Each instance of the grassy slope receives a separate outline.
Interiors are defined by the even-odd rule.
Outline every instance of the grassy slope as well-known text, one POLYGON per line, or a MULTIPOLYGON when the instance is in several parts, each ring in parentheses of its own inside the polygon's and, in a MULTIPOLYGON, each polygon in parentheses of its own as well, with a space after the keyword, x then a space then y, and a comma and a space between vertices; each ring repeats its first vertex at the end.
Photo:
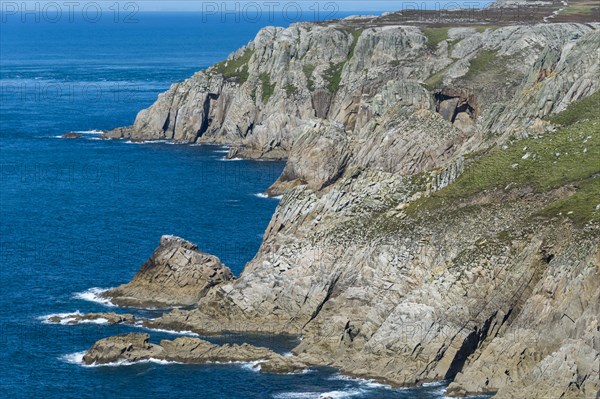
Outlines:
POLYGON ((240 84, 245 83, 249 76, 248 67, 248 63, 254 53, 254 50, 247 49, 239 58, 233 60, 220 62, 213 67, 216 72, 220 73, 227 79, 234 79, 238 80, 240 84))
POLYGON ((562 122, 563 126, 553 133, 547 133, 543 137, 519 140, 507 148, 495 148, 473 161, 462 175, 452 184, 414 205, 418 208, 426 208, 439 206, 480 193, 524 187, 532 188, 536 192, 541 193, 567 185, 574 187, 575 193, 569 197, 558 200, 540 211, 539 215, 549 217, 566 216, 578 224, 584 224, 589 221, 600 222, 600 210, 596 209, 600 202, 600 117, 593 112, 600 104, 600 92, 570 106, 566 111, 549 118, 555 123, 562 122))

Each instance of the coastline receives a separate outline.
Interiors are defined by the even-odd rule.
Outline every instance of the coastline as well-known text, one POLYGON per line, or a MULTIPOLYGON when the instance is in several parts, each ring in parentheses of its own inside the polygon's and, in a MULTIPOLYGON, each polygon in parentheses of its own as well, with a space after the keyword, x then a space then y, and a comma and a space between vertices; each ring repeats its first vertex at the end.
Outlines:
POLYGON ((449 395, 496 394, 500 399, 525 389, 533 397, 543 397, 547 384, 552 393, 571 394, 556 360, 565 356, 586 379, 575 395, 590 393, 598 384, 593 364, 599 355, 593 327, 597 325, 598 230, 598 210, 585 213, 582 221, 563 213, 546 213, 572 198, 582 186, 596 189, 598 170, 585 169, 564 181, 549 180, 538 165, 526 170, 534 179, 522 182, 516 174, 505 188, 495 186, 511 169, 498 173, 488 167, 505 166, 495 149, 506 147, 513 170, 526 167, 529 158, 553 156, 541 152, 556 131, 561 142, 582 142, 577 153, 596 155, 595 118, 575 127, 553 122, 552 116, 571 114, 581 101, 598 94, 598 80, 584 75, 598 65, 592 56, 600 25, 572 23, 493 26, 434 26, 440 30, 398 24, 399 20, 385 14, 381 26, 354 26, 359 20, 295 25, 289 28, 264 28, 250 44, 231 55, 228 60, 173 86, 149 108, 140 112, 133 126, 106 132, 104 138, 231 146, 227 158, 288 160, 282 175, 267 192, 283 197, 266 231, 260 250, 238 278, 214 283, 197 298, 197 309, 176 309, 143 324, 150 328, 191 331, 198 335, 219 334, 242 324, 245 332, 293 333, 304 338, 294 350, 294 360, 316 366, 333 366, 347 375, 376 380, 398 388, 451 380, 449 395), (559 313, 574 309, 579 293, 586 296, 570 317, 573 325, 555 321, 559 313), (285 48, 291 35, 299 43, 318 43, 312 47, 285 48), (300 77, 301 87, 290 88, 290 77, 300 77), (526 376, 522 379, 496 377, 501 374, 526 376), (501 89, 494 82, 498 75, 506 82, 501 89), (401 45, 391 61, 387 52, 401 45), (545 363, 548 374, 535 373, 545 363), (534 37, 534 46, 524 39, 534 37))

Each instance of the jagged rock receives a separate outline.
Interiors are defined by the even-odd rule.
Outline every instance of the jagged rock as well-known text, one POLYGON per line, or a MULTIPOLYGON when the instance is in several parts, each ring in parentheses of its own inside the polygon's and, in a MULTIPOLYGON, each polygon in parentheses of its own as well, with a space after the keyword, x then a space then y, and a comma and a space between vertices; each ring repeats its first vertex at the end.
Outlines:
POLYGON ((199 364, 213 362, 256 362, 256 367, 265 372, 278 373, 290 373, 306 369, 307 365, 291 356, 282 356, 266 348, 253 346, 248 344, 217 345, 198 338, 182 337, 172 340, 162 340, 159 345, 148 343, 149 334, 127 334, 106 338, 98 341, 88 350, 83 359, 86 364, 104 364, 122 361, 129 362, 134 362, 151 358, 161 360, 199 364))
POLYGON ((234 279, 230 269, 223 265, 218 258, 198 250, 196 245, 179 237, 171 236, 162 236, 158 247, 152 256, 140 269, 131 282, 105 292, 103 296, 109 298, 112 303, 122 306, 147 307, 157 307, 190 305, 196 303, 211 287, 234 279))
POLYGON ((157 345, 148 343, 149 334, 131 333, 111 337, 99 340, 87 351, 83 358, 83 362, 88 365, 95 364, 101 365, 102 364, 113 363, 119 361, 134 362, 151 358, 160 359, 165 357, 164 349, 157 345))
POLYGON ((48 322, 52 323, 74 325, 86 323, 97 323, 101 324, 105 323, 110 324, 135 324, 135 317, 130 314, 122 314, 111 312, 106 313, 92 313, 84 314, 76 313, 52 316, 48 318, 48 322))

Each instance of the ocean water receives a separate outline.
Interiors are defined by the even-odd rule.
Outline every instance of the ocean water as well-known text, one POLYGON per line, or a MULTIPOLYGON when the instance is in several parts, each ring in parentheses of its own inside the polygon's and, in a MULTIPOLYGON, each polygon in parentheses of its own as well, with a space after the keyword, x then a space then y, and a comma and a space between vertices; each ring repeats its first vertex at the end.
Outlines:
MULTIPOLYGON (((319 368, 297 375, 275 375, 260 373, 247 364, 182 365, 151 362, 100 367, 82 367, 80 356, 96 339, 141 328, 95 324, 69 326, 46 324, 45 317, 58 313, 100 311, 132 312, 145 317, 156 317, 159 311, 122 309, 95 300, 98 290, 128 282, 159 242, 161 234, 176 234, 197 243, 202 250, 218 255, 237 275, 254 255, 278 200, 258 196, 275 180, 283 168, 283 162, 225 161, 226 148, 217 146, 187 146, 158 143, 140 144, 99 140, 94 129, 108 129, 132 123, 138 110, 146 107, 172 83, 225 58, 227 54, 247 42, 264 25, 289 21, 267 21, 222 24, 219 18, 204 20, 197 14, 137 13, 135 23, 118 22, 107 13, 105 18, 93 23, 87 20, 20 20, 18 15, 2 19, 0 41, 0 258, 0 396, 6 398, 124 397, 135 398, 315 398, 327 393, 330 398, 442 398, 444 382, 414 389, 394 389, 376 383, 346 378, 332 369, 319 368), (71 140, 57 138, 67 131, 84 131, 85 139, 71 140)), ((209 338, 216 342, 251 342, 285 353, 298 343, 296 337, 257 336, 240 333, 209 338)), ((170 332, 150 331, 152 341, 178 336, 170 332)))

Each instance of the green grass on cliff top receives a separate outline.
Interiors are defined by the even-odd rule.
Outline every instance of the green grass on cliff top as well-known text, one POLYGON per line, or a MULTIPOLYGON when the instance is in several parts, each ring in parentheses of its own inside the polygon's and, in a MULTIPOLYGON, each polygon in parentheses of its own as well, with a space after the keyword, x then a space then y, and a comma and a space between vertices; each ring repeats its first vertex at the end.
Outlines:
POLYGON ((249 61, 254 53, 254 50, 248 49, 238 58, 233 60, 220 62, 213 67, 215 71, 223 75, 227 79, 236 79, 241 84, 245 83, 249 76, 248 65, 249 61))
POLYGON ((438 44, 443 41, 448 39, 448 32, 449 28, 425 28, 422 30, 427 39, 427 46, 434 50, 437 48, 438 44))
POLYGON ((557 114, 548 118, 550 122, 565 126, 571 125, 577 121, 590 120, 598 117, 598 113, 600 112, 600 91, 587 97, 568 107, 566 111, 557 114))
POLYGON ((484 192, 522 187, 529 187, 538 192, 543 192, 570 184, 575 187, 575 194, 567 198, 554 202, 539 213, 544 216, 558 216, 562 214, 577 223, 584 223, 591 220, 598 221, 600 217, 600 211, 596 209, 600 202, 600 117, 593 113, 600 101, 600 92, 584 100, 572 105, 565 111, 550 118, 553 121, 562 121, 564 126, 553 133, 548 133, 538 138, 530 138, 517 141, 507 148, 495 148, 474 160, 454 183, 415 205, 428 207, 435 206, 484 192))

